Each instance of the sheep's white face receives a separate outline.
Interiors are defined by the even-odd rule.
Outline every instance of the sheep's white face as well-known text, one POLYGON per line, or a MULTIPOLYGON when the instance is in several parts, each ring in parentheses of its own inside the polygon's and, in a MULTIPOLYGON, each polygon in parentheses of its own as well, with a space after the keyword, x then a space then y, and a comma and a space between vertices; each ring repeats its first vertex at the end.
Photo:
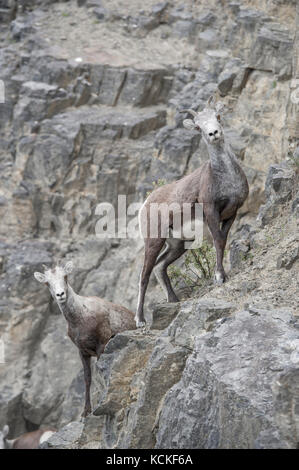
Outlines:
POLYGON ((196 130, 201 132, 204 138, 207 142, 212 144, 216 144, 223 139, 223 130, 220 122, 221 118, 220 112, 223 106, 221 103, 217 103, 214 109, 208 106, 201 112, 195 114, 194 119, 186 119, 182 122, 185 128, 191 130, 196 130))
POLYGON ((52 269, 46 270, 44 274, 35 271, 34 276, 36 280, 47 285, 52 295, 53 299, 57 301, 58 304, 64 304, 67 300, 68 290, 67 275, 72 272, 73 267, 72 262, 68 262, 64 267, 58 266, 52 269))
POLYGON ((5 425, 0 433, 0 451, 1 449, 5 449, 7 448, 6 441, 7 436, 9 432, 9 428, 8 425, 5 425))
POLYGON ((195 125, 200 128, 206 139, 211 143, 217 142, 223 136, 223 132, 220 123, 220 115, 215 112, 216 111, 211 110, 207 110, 198 114, 198 115, 194 120, 195 125))

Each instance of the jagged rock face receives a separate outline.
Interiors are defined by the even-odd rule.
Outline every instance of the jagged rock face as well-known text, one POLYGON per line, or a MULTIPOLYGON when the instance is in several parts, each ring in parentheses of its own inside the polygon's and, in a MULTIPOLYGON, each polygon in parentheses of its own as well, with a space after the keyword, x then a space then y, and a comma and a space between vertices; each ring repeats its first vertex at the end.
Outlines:
MULTIPOLYGON (((0 102, 0 314, 0 337, 4 339, 6 363, 0 365, 0 426, 8 421, 13 436, 48 423, 60 427, 79 418, 83 405, 84 384, 77 350, 66 335, 66 324, 46 288, 36 283, 32 274, 60 258, 74 259, 76 270, 70 281, 76 291, 85 295, 97 295, 135 309, 143 242, 130 239, 100 239, 96 237, 97 204, 105 201, 116 205, 119 194, 127 195, 127 204, 142 201, 157 179, 172 181, 192 171, 208 158, 205 145, 198 133, 184 131, 178 109, 192 106, 201 108, 213 92, 219 92, 227 107, 223 123, 226 135, 243 165, 250 184, 250 194, 234 227, 240 230, 231 252, 232 267, 240 270, 255 248, 264 245, 257 228, 241 229, 242 224, 252 224, 259 212, 259 228, 266 229, 291 203, 290 216, 293 222, 298 214, 298 193, 296 198, 296 175, 290 167, 277 165, 287 154, 291 120, 297 111, 290 99, 292 77, 296 77, 293 65, 292 46, 295 30, 295 1, 274 1, 227 3, 219 11, 219 1, 203 1, 195 5, 182 5, 179 1, 158 3, 154 0, 135 0, 121 4, 117 0, 56 2, 0 0, 1 41, 0 78, 5 83, 5 103, 0 102)), ((216 300, 150 308, 151 302, 161 300, 163 296, 152 279, 147 299, 147 315, 155 314, 151 335, 125 333, 113 339, 94 369, 93 399, 96 415, 88 418, 83 426, 75 424, 57 436, 53 446, 96 447, 162 447, 175 442, 176 437, 166 432, 172 423, 168 412, 172 390, 178 392, 183 379, 193 388, 191 373, 197 361, 202 360, 204 365, 198 380, 209 380, 215 397, 203 397, 199 407, 211 406, 216 421, 220 374, 212 375, 208 369, 208 340, 233 320, 221 321, 230 315, 238 303, 216 290, 216 300), (201 359, 195 357, 199 341, 206 355, 201 359)), ((217 446, 296 446, 290 435, 297 417, 289 417, 279 396, 293 403, 297 376, 283 371, 287 390, 276 388, 273 407, 278 409, 259 419, 255 401, 248 404, 248 413, 255 415, 247 443, 236 436, 222 434, 212 417, 205 423, 212 429, 206 441, 194 438, 192 445, 199 447, 217 446)), ((282 277, 284 289, 297 268, 296 234, 292 227, 293 235, 286 238, 273 262, 282 277)), ((236 285, 240 273, 236 275, 226 290, 250 297, 261 288, 247 273, 238 292, 236 285)), ((177 435, 183 434, 190 418, 185 415, 177 435)), ((240 393, 232 387, 223 392, 229 408, 229 394, 240 393)), ((200 436, 205 424, 200 416, 196 433, 200 436)), ((286 339, 292 329, 288 324, 284 330, 286 339)), ((271 308, 263 320, 270 324, 271 308)), ((272 378, 270 371, 267 377, 267 388, 272 378)), ((231 328, 239 330, 236 319, 231 328)), ((236 427, 240 415, 235 414, 236 427)))
POLYGON ((277 165, 271 165, 269 171, 266 181, 265 188, 265 192, 267 200, 265 205, 261 206, 258 216, 258 220, 261 226, 267 225, 273 218, 279 214, 280 206, 284 203, 291 200, 293 196, 293 190, 294 186, 293 181, 296 176, 294 171, 284 162, 284 163, 277 165))
MULTIPOLYGON (((211 332, 196 338, 194 349, 188 360, 180 381, 166 395, 160 417, 156 448, 255 448, 261 433, 266 432, 275 436, 282 421, 276 416, 275 401, 271 387, 280 382, 278 373, 297 363, 291 355, 298 345, 298 331, 289 324, 292 319, 288 311, 253 310, 238 312, 211 332)), ((274 447, 294 447, 298 441, 298 434, 285 442, 285 432, 282 430, 279 444, 274 439, 274 447)), ((289 410, 288 417, 296 428, 298 417, 289 410)), ((291 400, 299 400, 293 394, 291 400)), ((279 387, 288 388, 286 383, 279 387)), ((297 376, 296 383, 299 385, 297 376)))
MULTIPOLYGON (((232 314, 235 306, 211 298, 203 301, 197 300, 181 304, 178 315, 162 333, 154 329, 148 334, 137 332, 121 334, 111 341, 97 364, 98 370, 105 382, 103 394, 93 416, 87 418, 82 428, 76 422, 71 425, 78 430, 68 436, 68 426, 62 429, 45 444, 45 448, 275 448, 296 448, 298 444, 298 355, 299 339, 298 328, 294 327, 294 317, 290 311, 282 309, 252 308, 232 314), (182 326, 186 328, 189 335, 182 336, 182 326)), ((157 305, 156 312, 158 320, 159 310, 157 305)))

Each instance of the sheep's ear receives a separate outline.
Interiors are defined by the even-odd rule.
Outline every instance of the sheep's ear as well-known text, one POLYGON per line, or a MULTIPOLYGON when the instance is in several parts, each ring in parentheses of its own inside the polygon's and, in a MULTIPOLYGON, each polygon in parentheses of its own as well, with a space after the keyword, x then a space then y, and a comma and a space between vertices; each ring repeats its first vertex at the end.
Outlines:
POLYGON ((215 105, 215 100, 216 100, 214 95, 211 95, 208 100, 207 103, 207 107, 211 108, 213 109, 215 105))
POLYGON ((197 129, 196 128, 196 126, 193 120, 189 119, 185 119, 184 121, 183 119, 183 125, 186 129, 191 130, 197 129))
POLYGON ((3 428, 2 434, 3 432, 3 437, 6 437, 9 433, 9 426, 6 424, 3 428))
POLYGON ((39 272, 34 272, 34 276, 37 281, 41 283, 45 283, 46 281, 46 276, 43 274, 39 272))
POLYGON ((64 269, 66 274, 70 274, 73 270, 73 263, 74 262, 70 261, 66 263, 64 269))

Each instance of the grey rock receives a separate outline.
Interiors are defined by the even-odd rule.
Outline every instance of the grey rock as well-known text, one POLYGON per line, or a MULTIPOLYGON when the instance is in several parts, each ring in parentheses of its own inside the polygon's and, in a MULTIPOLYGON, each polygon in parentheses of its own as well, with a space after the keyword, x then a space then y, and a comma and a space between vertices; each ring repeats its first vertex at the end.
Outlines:
MULTIPOLYGON (((36 178, 51 188, 63 178, 71 164, 76 157, 76 141, 84 134, 87 139, 86 146, 91 144, 93 139, 101 136, 110 140, 124 138, 137 139, 166 124, 166 114, 164 110, 144 111, 137 110, 134 114, 128 110, 118 111, 96 108, 92 109, 82 107, 56 116, 51 120, 44 120, 37 138, 32 142, 31 153, 27 161, 24 173, 24 181, 31 181, 36 178)), ((82 152, 87 150, 84 143, 82 143, 82 152)))
POLYGON ((161 102, 165 102, 168 96, 172 83, 172 77, 170 73, 165 70, 160 69, 154 70, 141 71, 130 69, 122 69, 100 66, 92 69, 91 74, 91 91, 97 95, 96 102, 103 104, 115 106, 117 103, 130 104, 137 106, 144 106, 157 104, 161 102))
POLYGON ((172 76, 164 70, 140 71, 129 69, 126 74, 126 78, 119 97, 119 103, 128 104, 132 104, 135 106, 147 106, 166 102, 172 85, 172 76))
MULTIPOLYGON (((241 136, 240 135, 239 133, 232 129, 224 128, 224 131, 225 135, 229 142, 235 154, 240 160, 244 160, 245 153, 247 146, 247 139, 241 136)), ((247 178, 249 175, 249 181, 251 184, 252 175, 250 174, 246 174, 247 178)), ((244 170, 250 171, 248 168, 243 166, 244 170)))
MULTIPOLYGON (((159 154, 159 164, 163 163, 166 165, 168 173, 179 176, 183 174, 189 160, 196 150, 197 150, 200 139, 200 135, 197 133, 186 133, 184 129, 180 128, 172 128, 167 126, 161 129, 157 134, 155 141, 155 146, 158 150, 159 154)), ((155 174, 155 169, 154 165, 155 161, 152 167, 153 174, 155 174)))
POLYGON ((116 103, 124 82, 126 75, 126 70, 109 68, 105 68, 103 71, 103 76, 102 76, 100 88, 98 96, 99 96, 99 103, 114 106, 116 103))
POLYGON ((178 7, 170 11, 169 16, 168 18, 170 23, 172 22, 183 21, 192 21, 193 19, 192 13, 184 11, 184 8, 182 8, 178 7))
POLYGON ((240 267, 244 261, 248 259, 249 254, 250 250, 250 244, 248 240, 246 239, 242 239, 244 240, 235 240, 231 243, 230 248, 230 263, 232 268, 240 267))
POLYGON ((45 449, 49 449, 53 448, 58 449, 72 449, 74 444, 79 438, 83 429, 83 423, 74 421, 69 423, 54 434, 45 442, 41 444, 40 448, 45 449))
MULTIPOLYGON (((227 63, 226 67, 221 73, 218 80, 218 88, 222 97, 228 94, 234 86, 234 88, 237 88, 234 84, 236 77, 241 74, 243 68, 242 63, 240 59, 233 59, 227 63)), ((240 78, 239 81, 243 81, 240 78)), ((241 84, 240 84, 238 88, 240 88, 241 84)))
POLYGON ((36 31, 34 27, 32 26, 30 22, 21 22, 21 21, 17 19, 13 21, 12 21, 10 26, 12 38, 19 41, 25 37, 26 35, 34 33, 36 31))
POLYGON ((240 8, 240 2, 230 2, 229 5, 230 8, 233 13, 236 14, 239 12, 240 8))
POLYGON ((248 9, 245 7, 241 7, 238 11, 238 20, 248 25, 255 24, 259 22, 263 17, 263 14, 258 10, 252 9, 248 9))
POLYGON ((25 94, 29 97, 43 99, 50 98, 54 98, 58 95, 59 96, 60 95, 65 96, 65 90, 61 89, 54 85, 50 85, 46 83, 32 81, 30 82, 24 82, 21 88, 21 93, 25 94))
POLYGON ((141 29, 141 30, 145 30, 147 32, 151 31, 156 28, 159 24, 159 21, 157 16, 153 16, 151 17, 140 15, 137 19, 137 27, 141 29))
MULTIPOLYGON (((280 421, 276 422, 275 401, 271 387, 279 378, 279 371, 285 371, 291 364, 290 350, 282 346, 297 340, 299 334, 289 324, 290 316, 285 313, 278 313, 278 319, 275 311, 264 312, 260 315, 253 316, 248 312, 244 311, 227 320, 211 332, 196 338, 194 351, 188 359, 181 379, 166 395, 160 416, 157 435, 156 448, 254 448, 258 438, 264 431, 275 435, 275 446, 284 448, 286 444, 283 438, 277 438, 283 427, 280 421)), ((290 401, 295 399, 296 387, 290 393, 290 401)), ((289 438, 288 443, 289 447, 294 447, 293 440, 289 438)), ((297 416, 291 418, 295 425, 297 416)))
POLYGON ((196 22, 202 25, 207 26, 214 22, 216 20, 216 16, 210 11, 209 11, 202 14, 197 18, 196 17, 196 22))
POLYGON ((299 195, 295 197, 292 203, 292 211, 297 218, 299 217, 299 195))
POLYGON ((291 269, 293 265, 299 258, 299 247, 296 247, 295 249, 289 250, 285 253, 279 256, 279 257, 277 261, 277 268, 280 269, 280 268, 291 269))
MULTIPOLYGON (((203 61, 200 71, 196 73, 195 79, 187 84, 179 93, 179 96, 172 98, 171 103, 175 106, 177 110, 189 108, 190 107, 195 110, 199 111, 203 109, 208 99, 217 89, 216 76, 217 78, 218 67, 214 69, 213 65, 214 59, 207 56, 206 61, 203 61)), ((185 117, 181 114, 177 113, 175 117, 176 124, 182 127, 182 122, 185 117)))
POLYGON ((98 20, 102 21, 107 20, 109 13, 107 9, 102 7, 98 7, 93 10, 93 14, 95 15, 98 20))
POLYGON ((15 125, 21 128, 30 121, 42 120, 51 117, 71 105, 75 103, 75 96, 70 95, 63 89, 56 86, 38 82, 31 81, 23 83, 20 92, 20 99, 18 103, 15 107, 14 113, 15 125))
POLYGON ((252 46, 249 58, 249 66, 256 69, 270 71, 277 75, 281 74, 281 78, 286 79, 290 78, 292 73, 292 39, 287 29, 278 23, 270 23, 261 28, 257 36, 256 42, 252 46))
POLYGON ((153 318, 151 328, 155 330, 162 330, 166 328, 172 321, 177 315, 180 308, 180 304, 176 303, 170 303, 166 304, 158 304, 153 306, 152 314, 153 318))
POLYGON ((209 28, 199 34, 199 39, 203 42, 205 46, 212 47, 216 44, 218 38, 218 34, 216 29, 209 28))
MULTIPOLYGON (((187 350, 170 344, 167 338, 162 338, 157 341, 155 333, 140 336, 139 332, 119 335, 111 341, 98 363, 99 370, 104 376, 107 386, 106 395, 94 413, 99 418, 91 423, 93 430, 99 425, 102 414, 110 416, 109 423, 106 419, 102 430, 98 437, 97 446, 101 448, 116 445, 122 448, 148 448, 154 446, 154 430, 160 403, 166 391, 177 381, 186 359, 187 350), (127 409, 129 418, 126 424, 123 420, 123 409, 127 409), (134 377, 127 376, 125 371, 131 371, 134 367, 134 377), (139 389, 135 388, 138 383, 143 383, 143 387, 139 389), (140 430, 146 430, 144 437, 140 430), (138 357, 136 357, 136 345, 138 349, 138 357), (119 386, 120 380, 123 384, 120 390, 119 386), (122 368, 125 363, 127 368, 122 368)), ((94 431, 89 429, 87 434, 94 435, 94 431)), ((83 433, 82 442, 88 437, 83 433)), ((88 430, 88 421, 84 427, 88 430)))
POLYGON ((241 226, 235 235, 235 239, 231 242, 230 249, 230 263, 232 268, 237 268, 241 266, 244 261, 250 258, 250 251, 252 247, 254 234, 255 234, 255 231, 250 225, 246 224, 241 226))
POLYGON ((86 0, 86 2, 85 2, 87 7, 89 8, 94 7, 102 7, 102 0, 86 0))
POLYGON ((175 22, 174 30, 175 34, 179 37, 184 37, 189 38, 189 39, 193 37, 196 31, 196 22, 193 20, 180 20, 175 22))
POLYGON ((15 0, 3 0, 0 5, 0 22, 3 23, 8 23, 12 21, 15 18, 17 10, 17 4, 15 0))
POLYGON ((299 388, 298 347, 298 340, 293 342, 293 346, 294 350, 292 354, 297 351, 297 361, 293 361, 296 365, 292 365, 277 376, 277 380, 273 384, 272 390, 273 389, 275 413, 275 422, 280 431, 281 435, 285 440, 289 448, 294 448, 298 447, 299 435, 299 417, 298 410, 299 388))
POLYGON ((29 296, 37 292, 38 287, 34 281, 33 276, 33 271, 42 269, 42 264, 50 265, 52 261, 52 256, 51 251, 53 247, 52 242, 44 242, 33 240, 26 240, 10 248, 6 255, 5 264, 6 280, 5 278, 6 288, 16 295, 20 295, 25 289, 29 296))
POLYGON ((231 314, 234 308, 233 304, 226 302, 220 302, 218 299, 210 298, 208 299, 200 299, 183 302, 179 313, 167 329, 167 333, 174 343, 190 350, 194 348, 194 343, 198 335, 202 334, 204 330, 208 330, 215 326, 215 322, 221 321, 231 314))
POLYGON ((281 164, 271 165, 267 177, 265 185, 266 204, 261 207, 258 216, 258 221, 261 226, 267 225, 279 212, 280 206, 291 199, 292 195, 294 178, 294 172, 284 161, 281 164))
POLYGON ((161 22, 162 17, 166 10, 169 4, 169 2, 165 1, 164 2, 160 2, 154 5, 151 10, 151 14, 154 16, 158 17, 161 22))
POLYGON ((246 65, 243 64, 241 68, 237 71, 236 70, 236 75, 233 81, 232 88, 232 94, 238 94, 242 92, 242 91, 245 87, 249 78, 250 74, 252 71, 252 69, 246 65))
POLYGON ((285 442, 280 434, 277 430, 267 430, 265 431, 261 431, 254 443, 254 448, 257 449, 288 449, 289 447, 287 442, 285 442))
POLYGON ((45 319, 47 323, 45 328, 46 336, 36 348, 35 357, 31 364, 31 368, 35 372, 27 379, 27 386, 22 396, 24 419, 38 427, 42 422, 51 423, 60 422, 62 425, 74 420, 79 419, 82 412, 82 398, 84 395, 84 381, 82 373, 78 381, 77 376, 83 367, 80 363, 79 354, 67 335, 67 325, 62 315, 49 315, 45 312, 45 319), (68 374, 60 373, 56 372, 60 369, 67 368, 68 374), (55 354, 52 353, 54 348, 55 354))
POLYGON ((167 339, 161 338, 157 343, 148 361, 143 380, 144 386, 140 391, 136 404, 135 411, 132 421, 130 433, 123 435, 124 447, 131 448, 152 448, 155 444, 155 428, 157 424, 157 419, 161 404, 166 393, 178 380, 184 368, 188 353, 185 349, 169 343, 167 339), (142 430, 145 430, 145 435, 142 436, 142 430))

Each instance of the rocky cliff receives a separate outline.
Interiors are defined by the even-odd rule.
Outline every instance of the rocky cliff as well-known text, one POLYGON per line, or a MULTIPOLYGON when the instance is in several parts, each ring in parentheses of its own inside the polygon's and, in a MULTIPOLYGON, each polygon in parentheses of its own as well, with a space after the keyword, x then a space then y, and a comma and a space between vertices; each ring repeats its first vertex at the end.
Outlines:
POLYGON ((182 2, 132 1, 0 1, 0 78, 5 86, 5 99, 0 105, 0 179, 0 292, 0 334, 5 344, 5 363, 0 365, 0 425, 9 422, 12 436, 48 423, 61 429, 46 445, 53 447, 98 448, 189 448, 235 448, 296 447, 299 441, 298 392, 299 385, 298 284, 298 130, 296 88, 298 73, 298 22, 296 27, 296 1, 182 2), (81 366, 76 349, 66 336, 66 324, 47 291, 33 279, 33 271, 60 258, 73 259, 76 267, 71 283, 79 293, 97 295, 135 309, 143 243, 130 239, 98 239, 95 234, 97 204, 106 201, 116 205, 119 193, 127 196, 127 203, 142 201, 157 179, 172 181, 197 168, 207 157, 205 146, 198 135, 183 131, 177 109, 193 105, 200 108, 215 91, 226 105, 225 130, 250 182, 250 197, 240 213, 231 236, 230 279, 224 286, 207 289, 202 296, 173 305, 161 304, 162 294, 153 279, 148 296, 147 313, 154 318, 150 332, 127 332, 112 338, 94 369, 93 415, 79 423, 84 391, 81 366))

